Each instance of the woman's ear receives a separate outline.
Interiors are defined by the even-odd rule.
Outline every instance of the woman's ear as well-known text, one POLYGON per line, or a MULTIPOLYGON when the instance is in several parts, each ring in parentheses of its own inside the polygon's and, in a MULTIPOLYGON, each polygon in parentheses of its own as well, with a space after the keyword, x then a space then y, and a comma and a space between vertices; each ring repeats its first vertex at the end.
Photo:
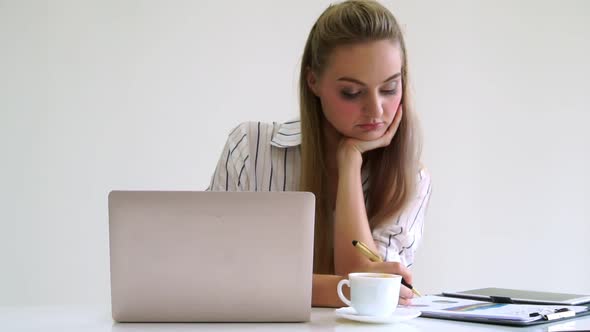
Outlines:
POLYGON ((316 74, 310 69, 312 68, 307 68, 306 78, 307 84, 309 88, 314 94, 314 95, 318 96, 318 82, 316 74))

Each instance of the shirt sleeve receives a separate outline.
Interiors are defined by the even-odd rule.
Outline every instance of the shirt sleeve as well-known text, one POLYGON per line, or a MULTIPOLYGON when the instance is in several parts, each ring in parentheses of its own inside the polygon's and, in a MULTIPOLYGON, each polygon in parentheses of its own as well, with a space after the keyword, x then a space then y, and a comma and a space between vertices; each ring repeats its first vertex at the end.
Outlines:
POLYGON ((233 129, 230 133, 217 164, 209 185, 206 191, 248 191, 250 182, 248 175, 249 162, 248 149, 248 123, 242 123, 233 129))
POLYGON ((407 267, 413 266, 415 253, 423 234, 424 222, 426 211, 428 207, 431 191, 431 179, 429 174, 424 168, 419 172, 417 195, 403 212, 399 216, 390 223, 373 231, 373 237, 380 253, 384 260, 390 262, 399 262, 403 264, 407 267))

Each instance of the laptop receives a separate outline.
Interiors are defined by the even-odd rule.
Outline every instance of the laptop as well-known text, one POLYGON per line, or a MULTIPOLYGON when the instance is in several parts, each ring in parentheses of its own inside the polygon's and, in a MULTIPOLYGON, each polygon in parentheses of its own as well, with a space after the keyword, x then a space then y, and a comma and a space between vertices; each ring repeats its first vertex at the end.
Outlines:
POLYGON ((311 314, 311 299, 315 204, 315 196, 307 192, 215 192, 161 191, 111 191, 108 197, 112 311, 113 320, 119 322, 308 322, 311 314))

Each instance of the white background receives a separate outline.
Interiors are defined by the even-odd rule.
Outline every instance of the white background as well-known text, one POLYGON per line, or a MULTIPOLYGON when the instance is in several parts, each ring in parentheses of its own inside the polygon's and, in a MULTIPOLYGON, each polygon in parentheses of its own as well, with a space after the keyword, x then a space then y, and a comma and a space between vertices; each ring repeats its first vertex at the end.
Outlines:
MULTIPOLYGON (((0 305, 89 303, 106 305, 110 301, 108 246, 107 194, 112 189, 200 190, 206 188, 229 130, 243 120, 284 121, 297 115, 297 76, 300 56, 310 27, 330 1, 137 1, 0 1, 0 305)), ((384 1, 403 25, 406 33, 413 90, 425 137, 423 160, 432 174, 434 188, 423 241, 414 268, 416 287, 425 293, 474 287, 493 286, 590 293, 590 114, 588 105, 590 101, 590 1, 405 1, 384 1)))

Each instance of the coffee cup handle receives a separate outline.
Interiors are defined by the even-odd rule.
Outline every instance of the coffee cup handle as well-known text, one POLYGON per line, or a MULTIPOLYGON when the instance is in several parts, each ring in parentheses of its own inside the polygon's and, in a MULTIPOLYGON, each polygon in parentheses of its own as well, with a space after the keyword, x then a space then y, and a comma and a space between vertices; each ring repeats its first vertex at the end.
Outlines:
POLYGON ((342 291, 342 287, 346 284, 349 288, 350 286, 350 282, 348 281, 350 280, 344 279, 340 281, 337 286, 337 292, 339 297, 342 302, 349 306, 351 306, 351 302, 350 300, 346 298, 342 291))

